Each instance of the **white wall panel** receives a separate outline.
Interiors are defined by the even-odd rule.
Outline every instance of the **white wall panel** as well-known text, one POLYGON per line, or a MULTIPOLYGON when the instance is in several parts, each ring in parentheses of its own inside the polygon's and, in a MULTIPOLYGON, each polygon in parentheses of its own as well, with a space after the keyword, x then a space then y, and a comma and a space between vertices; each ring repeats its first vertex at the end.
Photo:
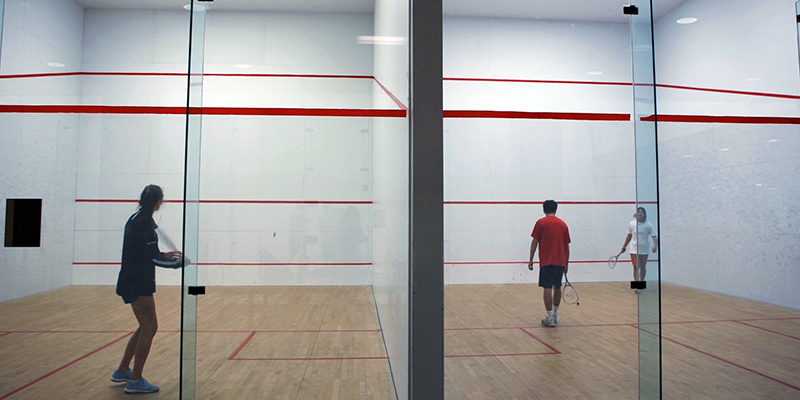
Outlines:
MULTIPOLYGON (((76 157, 78 118, 72 115, 3 114, 0 119, 3 130, 0 140, 0 163, 3 167, 3 176, 0 180, 0 215, 5 216, 6 198, 42 198, 41 248, 0 248, 0 272, 5 278, 0 295, 0 302, 70 285, 73 246, 76 157)), ((83 22, 83 9, 72 1, 47 0, 34 2, 7 2, 3 17, 3 56, 0 62, 0 73, 4 75, 71 71, 80 70, 83 22), (46 65, 55 62, 64 64, 63 68, 46 65)), ((0 81, 0 102, 7 104, 70 104, 78 101, 79 91, 78 77, 4 79, 0 81)))
MULTIPOLYGON (((662 123, 659 127, 659 157, 661 177, 663 280, 669 282, 800 309, 800 295, 793 288, 800 280, 797 271, 799 243, 797 233, 800 184, 790 171, 800 170, 800 129, 797 125, 662 123)), ((658 80, 660 84, 795 95, 800 92, 800 80, 794 0, 760 1, 757 6, 748 1, 693 0, 685 3, 656 22, 656 48, 658 80), (681 17, 696 17, 698 21, 688 26, 674 23, 681 17)), ((704 92, 659 88, 659 113, 682 115, 751 116, 798 116, 800 101, 793 99, 713 92, 704 92)))

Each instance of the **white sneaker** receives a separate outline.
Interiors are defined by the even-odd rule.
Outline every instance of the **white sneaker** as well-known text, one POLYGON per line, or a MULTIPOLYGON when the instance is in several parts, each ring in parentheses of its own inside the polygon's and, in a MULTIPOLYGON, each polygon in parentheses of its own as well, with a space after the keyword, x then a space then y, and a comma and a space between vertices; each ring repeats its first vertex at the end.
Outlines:
POLYGON ((552 319, 553 323, 556 324, 557 324, 558 316, 555 314, 553 314, 552 319))
POLYGON ((541 324, 546 327, 555 327, 555 323, 553 319, 548 317, 548 318, 543 319, 541 320, 541 324))

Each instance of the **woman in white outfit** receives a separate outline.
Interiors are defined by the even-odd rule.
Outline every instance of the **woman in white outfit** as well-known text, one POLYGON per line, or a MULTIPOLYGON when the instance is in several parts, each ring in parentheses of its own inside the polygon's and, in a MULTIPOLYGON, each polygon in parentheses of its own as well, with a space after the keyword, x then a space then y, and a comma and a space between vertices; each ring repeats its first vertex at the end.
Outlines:
POLYGON ((629 243, 632 244, 630 252, 630 255, 633 266, 634 281, 644 281, 646 273, 646 264, 648 259, 649 251, 655 253, 658 249, 658 240, 656 231, 652 224, 646 221, 647 216, 646 211, 643 207, 638 207, 635 215, 635 219, 630 222, 628 228, 628 233, 622 248, 622 252, 625 252, 629 243), (650 248, 650 236, 653 240, 652 249, 650 248))

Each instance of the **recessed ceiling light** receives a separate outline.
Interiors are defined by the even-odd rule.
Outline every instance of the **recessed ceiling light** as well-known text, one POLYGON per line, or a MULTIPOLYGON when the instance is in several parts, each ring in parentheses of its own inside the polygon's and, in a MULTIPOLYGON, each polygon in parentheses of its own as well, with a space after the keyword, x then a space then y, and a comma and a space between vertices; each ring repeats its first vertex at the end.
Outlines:
POLYGON ((249 64, 235 64, 235 66, 236 68, 247 69, 251 67, 249 64))
POLYGON ((691 24, 696 22, 697 20, 697 18, 691 17, 684 17, 686 18, 681 18, 676 21, 679 24, 691 24))
POLYGON ((718 151, 728 151, 731 149, 729 148, 722 148, 718 151))
POLYGON ((771 143, 779 142, 781 140, 777 139, 771 139, 766 142, 771 143))
POLYGON ((601 75, 604 73, 600 71, 591 71, 587 73, 590 75, 601 75))
POLYGON ((684 156, 683 154, 683 158, 688 158, 693 157, 689 154, 685 154, 684 156))
POLYGON ((56 62, 48 62, 47 65, 53 67, 59 67, 57 68, 65 67, 65 65, 64 63, 56 62))
POLYGON ((762 187, 763 185, 764 184, 759 184, 761 183, 754 185, 757 187, 762 187))
POLYGON ((759 77, 755 77, 753 78, 747 78, 746 81, 749 82, 753 82, 760 81, 763 79, 759 77))

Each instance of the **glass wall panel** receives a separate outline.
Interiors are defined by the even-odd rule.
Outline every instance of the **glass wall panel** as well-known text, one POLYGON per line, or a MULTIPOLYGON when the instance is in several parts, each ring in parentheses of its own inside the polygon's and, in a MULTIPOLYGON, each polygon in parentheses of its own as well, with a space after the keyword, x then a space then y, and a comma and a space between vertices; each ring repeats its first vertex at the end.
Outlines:
POLYGON ((148 274, 156 269, 143 270, 145 280, 129 279, 120 274, 125 222, 137 211, 140 195, 149 183, 163 187, 164 203, 152 216, 159 228, 180 242, 182 221, 184 143, 189 15, 184 9, 121 9, 83 1, 31 0, 6 2, 3 17, 2 52, 0 61, 0 163, 3 167, 0 183, 4 216, 7 199, 41 199, 41 242, 39 247, 3 247, 0 251, 0 359, 0 398, 112 398, 122 394, 127 374, 112 376, 113 370, 132 368, 140 358, 123 357, 127 345, 146 342, 134 313, 147 309, 148 331, 153 333, 154 321, 160 322, 142 376, 160 386, 163 397, 178 398, 179 387, 180 270, 157 268, 154 281, 148 274), (138 288, 127 293, 136 297, 135 304, 146 302, 155 282, 155 309, 129 306, 114 292, 119 279, 138 288))
POLYGON ((206 294, 197 299, 197 398, 293 398, 342 397, 394 398, 407 389, 408 319, 408 131, 406 119, 407 87, 407 9, 395 3, 374 5, 348 1, 321 7, 231 1, 207 6, 203 63, 202 134, 200 154, 197 285, 206 287, 206 294))
POLYGON ((638 302, 639 399, 661 399, 661 350, 660 265, 658 257, 658 226, 659 217, 658 194, 657 136, 656 113, 657 109, 654 69, 651 1, 643 1, 636 4, 636 10, 630 9, 631 39, 633 70, 634 125, 636 150, 636 190, 637 210, 629 230, 631 236, 630 251, 634 272, 632 287, 636 290, 638 302))
POLYGON ((800 182, 794 173, 800 166, 800 132, 798 125, 800 82, 797 48, 797 11, 793 0, 731 1, 688 0, 654 20, 659 112, 658 141, 661 200, 662 270, 664 382, 664 398, 796 398, 800 392, 800 380, 796 375, 800 310, 798 236, 800 182))
POLYGON ((628 1, 595 1, 526 5, 503 1, 485 5, 445 4, 444 32, 445 122, 445 292, 446 398, 461 399, 480 392, 487 398, 636 398, 638 391, 637 293, 629 288, 632 277, 631 244, 621 253, 637 204, 637 145, 634 118, 630 18, 622 13, 628 1), (534 225, 545 216, 542 203, 551 198, 558 202, 556 216, 568 224, 571 241, 567 277, 578 295, 562 298, 565 292, 540 288, 540 266, 567 263, 562 259, 540 261, 540 255, 553 249, 554 234, 537 237, 535 256, 532 252, 534 225), (609 257, 620 255, 617 264, 609 264, 609 257), (546 304, 546 292, 557 309, 546 304))

